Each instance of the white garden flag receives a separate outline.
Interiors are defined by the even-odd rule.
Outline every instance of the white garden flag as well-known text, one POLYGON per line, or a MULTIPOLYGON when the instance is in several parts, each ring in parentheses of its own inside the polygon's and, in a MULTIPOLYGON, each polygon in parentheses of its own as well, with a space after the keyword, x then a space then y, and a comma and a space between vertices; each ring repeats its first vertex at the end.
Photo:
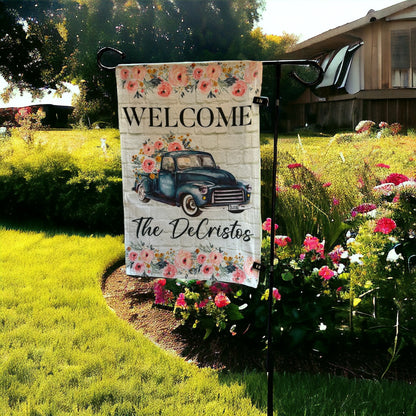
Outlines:
POLYGON ((259 273, 252 267, 254 262, 260 262, 261 239, 259 109, 252 99, 261 93, 262 63, 251 61, 225 61, 217 62, 121 65, 116 68, 121 139, 125 225, 126 268, 128 275, 232 282, 257 287, 259 273))

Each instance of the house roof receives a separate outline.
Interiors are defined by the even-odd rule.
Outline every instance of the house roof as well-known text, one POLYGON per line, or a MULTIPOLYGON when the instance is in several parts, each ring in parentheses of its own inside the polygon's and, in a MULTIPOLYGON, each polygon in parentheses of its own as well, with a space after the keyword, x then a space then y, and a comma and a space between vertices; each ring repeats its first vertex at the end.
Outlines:
MULTIPOLYGON (((371 9, 364 17, 329 30, 321 34, 295 45, 289 52, 285 54, 285 58, 297 59, 300 58, 312 58, 326 51, 334 50, 349 44, 356 42, 360 40, 353 32, 358 29, 373 22, 391 17, 411 7, 416 6, 416 0, 407 0, 377 11, 371 9)), ((416 20, 416 9, 412 15, 416 20)))

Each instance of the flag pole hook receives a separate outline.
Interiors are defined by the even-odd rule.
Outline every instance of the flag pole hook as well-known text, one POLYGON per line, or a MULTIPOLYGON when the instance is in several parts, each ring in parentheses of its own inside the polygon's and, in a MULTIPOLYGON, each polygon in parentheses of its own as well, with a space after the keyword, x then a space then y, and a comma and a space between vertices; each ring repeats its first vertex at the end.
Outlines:
POLYGON ((97 53, 97 63, 101 70, 113 70, 117 67, 115 66, 108 66, 104 65, 101 61, 102 55, 107 52, 112 52, 119 55, 121 59, 125 59, 126 55, 125 53, 115 48, 111 47, 102 47, 97 53))

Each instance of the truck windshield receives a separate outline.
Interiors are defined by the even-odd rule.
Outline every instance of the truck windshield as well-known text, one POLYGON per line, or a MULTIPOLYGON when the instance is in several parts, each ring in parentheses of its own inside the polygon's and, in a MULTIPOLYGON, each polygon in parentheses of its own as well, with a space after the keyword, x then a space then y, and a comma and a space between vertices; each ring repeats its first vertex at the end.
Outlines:
POLYGON ((215 163, 211 156, 205 155, 190 155, 186 156, 178 157, 177 162, 178 169, 182 170, 191 168, 202 167, 211 167, 209 168, 215 167, 215 163))

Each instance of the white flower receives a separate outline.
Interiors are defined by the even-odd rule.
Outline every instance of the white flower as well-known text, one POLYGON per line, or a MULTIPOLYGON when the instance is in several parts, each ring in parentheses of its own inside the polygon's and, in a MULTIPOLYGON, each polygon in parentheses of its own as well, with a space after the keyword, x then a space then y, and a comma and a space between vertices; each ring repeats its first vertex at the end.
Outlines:
POLYGON ((400 188, 416 188, 416 181, 410 180, 402 182, 397 186, 400 190, 400 188))
POLYGON ((340 263, 338 267, 337 272, 338 275, 342 273, 343 273, 344 269, 345 269, 345 265, 341 263, 340 263))
POLYGON ((355 240, 355 238, 349 238, 346 242, 347 245, 353 243, 355 240))
POLYGON ((327 327, 324 323, 321 322, 319 326, 319 330, 324 331, 328 328, 327 327))
POLYGON ((401 253, 398 254, 395 250, 394 248, 390 250, 386 258, 387 261, 391 262, 395 262, 400 259, 402 260, 404 259, 401 253))
POLYGON ((359 259, 363 257, 363 256, 364 255, 356 253, 358 254, 351 255, 349 258, 351 263, 356 263, 360 265, 361 265, 365 264, 359 259))

